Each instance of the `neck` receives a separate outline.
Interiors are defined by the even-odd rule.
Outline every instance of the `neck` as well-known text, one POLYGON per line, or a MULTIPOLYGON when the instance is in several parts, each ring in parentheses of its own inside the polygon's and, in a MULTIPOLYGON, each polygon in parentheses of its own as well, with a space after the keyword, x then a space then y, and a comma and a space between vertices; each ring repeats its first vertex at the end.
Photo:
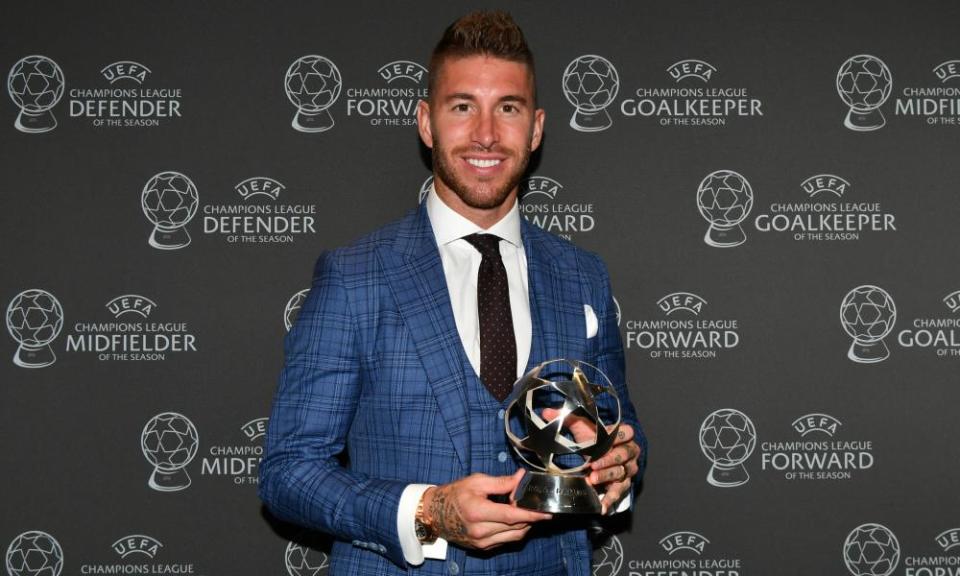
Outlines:
POLYGON ((457 194, 435 177, 434 182, 434 187, 438 197, 445 204, 460 215, 484 230, 488 229, 505 217, 513 208, 517 200, 518 187, 514 187, 501 204, 491 208, 476 208, 465 203, 457 194))

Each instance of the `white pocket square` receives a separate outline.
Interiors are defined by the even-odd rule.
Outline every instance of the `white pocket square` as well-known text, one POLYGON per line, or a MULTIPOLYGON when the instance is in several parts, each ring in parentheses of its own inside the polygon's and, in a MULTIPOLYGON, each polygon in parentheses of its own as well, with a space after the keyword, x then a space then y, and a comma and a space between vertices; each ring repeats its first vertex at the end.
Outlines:
POLYGON ((584 306, 584 310, 586 322, 586 335, 588 339, 595 337, 598 331, 598 319, 593 309, 590 305, 586 304, 584 306))

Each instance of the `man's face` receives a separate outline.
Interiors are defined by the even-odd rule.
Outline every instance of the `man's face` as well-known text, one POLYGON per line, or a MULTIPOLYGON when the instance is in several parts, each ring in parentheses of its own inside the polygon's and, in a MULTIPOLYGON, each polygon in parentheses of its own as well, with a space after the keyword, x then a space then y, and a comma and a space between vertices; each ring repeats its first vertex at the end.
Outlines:
POLYGON ((433 150, 435 185, 438 195, 450 206, 471 220, 494 223, 511 209, 531 152, 539 146, 541 140, 544 112, 534 108, 532 79, 525 64, 484 56, 470 56, 461 58, 447 58, 441 65, 430 103, 421 101, 417 112, 420 135, 425 144, 433 150))

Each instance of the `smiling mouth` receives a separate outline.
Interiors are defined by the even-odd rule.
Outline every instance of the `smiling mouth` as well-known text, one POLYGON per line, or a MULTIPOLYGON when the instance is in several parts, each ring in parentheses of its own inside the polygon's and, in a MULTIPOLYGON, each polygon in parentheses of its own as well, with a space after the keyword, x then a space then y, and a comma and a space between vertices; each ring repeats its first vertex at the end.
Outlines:
POLYGON ((501 163, 502 160, 498 159, 487 159, 465 158, 466 162, 475 167, 480 168, 490 168, 496 166, 501 163))

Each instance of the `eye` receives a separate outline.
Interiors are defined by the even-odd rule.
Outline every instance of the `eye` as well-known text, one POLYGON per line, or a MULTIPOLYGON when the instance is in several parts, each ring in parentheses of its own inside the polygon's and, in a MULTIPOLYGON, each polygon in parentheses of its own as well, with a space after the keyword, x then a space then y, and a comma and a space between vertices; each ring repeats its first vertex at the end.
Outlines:
POLYGON ((517 106, 513 104, 507 103, 502 106, 503 113, 504 112, 510 114, 514 114, 518 112, 519 112, 519 110, 517 106))
POLYGON ((470 108, 468 103, 458 103, 453 106, 453 110, 457 112, 468 112, 470 108))

